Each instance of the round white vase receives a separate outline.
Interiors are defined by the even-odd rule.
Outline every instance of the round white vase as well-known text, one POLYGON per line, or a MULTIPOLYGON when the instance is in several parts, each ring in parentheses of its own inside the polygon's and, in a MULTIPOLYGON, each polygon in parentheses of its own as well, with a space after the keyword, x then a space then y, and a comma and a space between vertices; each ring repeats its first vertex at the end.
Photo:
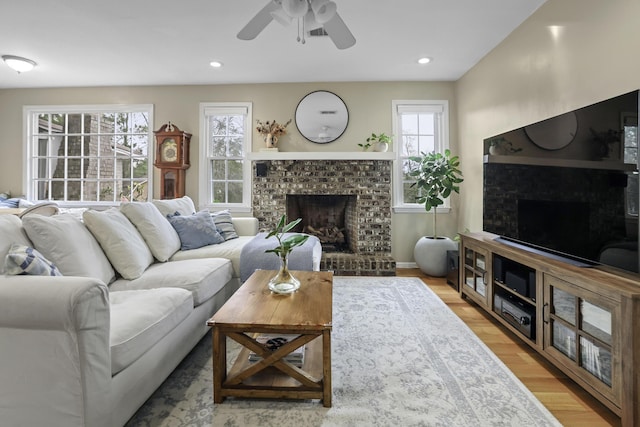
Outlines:
POLYGON ((389 144, 385 142, 378 142, 374 144, 374 151, 377 152, 387 152, 388 148, 389 148, 389 144))
POLYGON ((446 254, 448 250, 458 250, 458 244, 447 237, 439 237, 435 239, 432 237, 422 237, 417 242, 414 249, 414 258, 419 268, 426 274, 433 277, 442 277, 446 276, 447 270, 447 263, 446 254))

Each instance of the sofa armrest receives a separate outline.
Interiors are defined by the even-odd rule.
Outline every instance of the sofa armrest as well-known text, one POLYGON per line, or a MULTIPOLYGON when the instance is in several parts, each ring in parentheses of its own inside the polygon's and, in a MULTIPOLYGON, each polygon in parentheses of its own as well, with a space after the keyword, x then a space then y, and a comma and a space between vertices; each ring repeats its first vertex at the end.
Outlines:
POLYGON ((108 290, 104 283, 96 279, 76 277, 0 276, 0 299, 2 306, 0 313, 0 350, 2 361, 0 365, 0 419, 7 425, 26 425, 105 426, 110 424, 111 400, 109 391, 111 379, 109 336, 110 324, 108 290))
POLYGON ((233 225, 238 235, 243 236, 255 236, 258 232, 258 225, 259 227, 258 219, 254 217, 233 217, 232 220, 233 225))

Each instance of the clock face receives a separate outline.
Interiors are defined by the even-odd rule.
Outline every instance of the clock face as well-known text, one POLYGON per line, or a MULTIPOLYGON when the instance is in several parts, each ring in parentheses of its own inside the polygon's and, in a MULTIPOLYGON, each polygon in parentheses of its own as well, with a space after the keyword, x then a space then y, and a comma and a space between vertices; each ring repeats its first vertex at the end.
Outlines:
POLYGON ((161 157, 162 162, 167 162, 169 163, 173 162, 177 162, 178 158, 178 149, 177 144, 174 138, 167 138, 162 142, 161 157))

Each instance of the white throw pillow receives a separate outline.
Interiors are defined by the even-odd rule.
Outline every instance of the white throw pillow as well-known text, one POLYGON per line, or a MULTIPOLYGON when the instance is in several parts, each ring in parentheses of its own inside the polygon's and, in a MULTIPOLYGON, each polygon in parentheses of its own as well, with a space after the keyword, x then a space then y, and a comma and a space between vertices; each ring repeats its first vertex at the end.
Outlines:
POLYGON ((86 210, 83 214, 83 221, 99 243, 113 266, 123 278, 131 280, 139 277, 154 260, 153 255, 140 234, 135 227, 118 208, 111 208, 105 211, 86 210))
POLYGON ((164 217, 175 214, 177 212, 181 215, 186 216, 193 215, 196 211, 195 206, 192 200, 189 196, 185 196, 177 199, 163 200, 153 200, 152 202, 159 210, 164 217))
POLYGON ((146 242, 153 255, 158 261, 165 262, 176 252, 180 249, 181 245, 180 239, 176 231, 153 203, 143 202, 121 203, 120 210, 135 226, 146 242))
POLYGON ((17 243, 24 246, 32 246, 32 244, 29 240, 22 225, 22 221, 17 216, 9 214, 0 214, 0 274, 5 274, 5 265, 4 261, 6 256, 9 251, 12 244, 17 243))
POLYGON ((110 263, 99 244, 91 233, 81 221, 68 214, 61 214, 48 217, 40 215, 29 215, 22 219, 23 226, 34 247, 47 259, 57 266, 59 271, 65 276, 75 276, 97 278, 108 284, 115 280, 115 273, 110 263))

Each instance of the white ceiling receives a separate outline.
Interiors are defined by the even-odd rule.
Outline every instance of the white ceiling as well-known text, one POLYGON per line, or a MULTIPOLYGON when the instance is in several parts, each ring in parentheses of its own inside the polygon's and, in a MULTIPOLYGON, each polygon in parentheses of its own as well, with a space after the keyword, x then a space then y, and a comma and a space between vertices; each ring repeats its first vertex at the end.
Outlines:
POLYGON ((339 51, 328 38, 307 39, 305 46, 296 42, 297 30, 295 23, 286 28, 274 21, 253 41, 238 40, 235 35, 270 0, 21 0, 17 1, 1 0, 0 55, 16 55, 30 58, 38 63, 38 67, 29 73, 18 74, 0 63, 0 88, 62 87, 132 85, 178 85, 244 83, 340 81, 452 81, 458 79, 547 0, 337 0, 338 12, 357 40, 354 47, 339 51), (429 65, 417 65, 416 60, 424 55, 433 59, 429 65), (221 69, 213 69, 208 63, 217 59, 225 64, 221 69))

